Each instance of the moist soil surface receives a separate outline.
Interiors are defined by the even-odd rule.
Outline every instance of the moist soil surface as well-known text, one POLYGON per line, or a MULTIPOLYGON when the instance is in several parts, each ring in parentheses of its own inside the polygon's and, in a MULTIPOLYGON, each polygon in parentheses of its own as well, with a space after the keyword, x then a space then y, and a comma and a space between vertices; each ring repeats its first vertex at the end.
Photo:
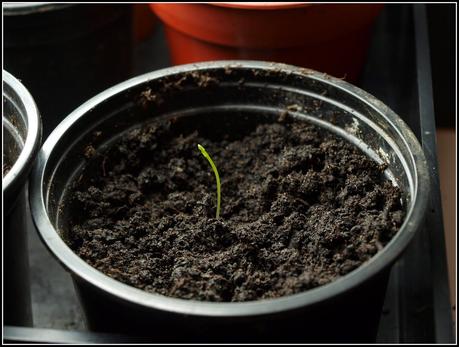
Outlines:
POLYGON ((75 184, 71 196, 71 217, 66 238, 69 245, 86 262, 114 279, 144 290, 174 297, 207 301, 245 301, 279 297, 296 293, 331 282, 357 268, 384 247, 401 226, 404 216, 400 191, 381 175, 384 168, 367 157, 356 147, 333 135, 307 123, 283 117, 271 124, 261 124, 247 136, 235 140, 221 139, 217 142, 204 137, 197 132, 182 134, 173 133, 174 120, 156 121, 127 133, 107 151, 99 154, 90 146, 85 153, 93 164, 92 174, 75 184), (222 196, 221 217, 216 219, 216 185, 214 175, 207 161, 196 147, 203 144, 220 171, 222 196))

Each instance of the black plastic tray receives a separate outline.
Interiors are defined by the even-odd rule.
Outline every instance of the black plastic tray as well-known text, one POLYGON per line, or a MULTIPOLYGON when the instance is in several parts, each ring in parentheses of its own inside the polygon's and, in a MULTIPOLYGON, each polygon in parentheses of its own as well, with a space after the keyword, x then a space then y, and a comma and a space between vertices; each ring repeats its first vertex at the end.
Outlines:
MULTIPOLYGON (((431 172, 432 186, 430 207, 424 229, 416 235, 415 239, 401 259, 397 262, 392 270, 376 343, 451 343, 455 341, 449 297, 449 291, 436 150, 435 129, 428 37, 425 4, 399 5, 386 5, 376 25, 366 67, 359 86, 382 100, 407 122, 420 140, 426 153, 431 172)), ((30 235, 30 246, 32 293, 35 327, 4 327, 3 336, 4 342, 102 343, 153 342, 127 336, 94 333, 86 330, 80 308, 69 276, 56 262, 42 245, 31 226, 30 235)), ((136 48, 135 57, 136 64, 133 76, 170 65, 162 28, 158 27, 150 38, 136 48)))

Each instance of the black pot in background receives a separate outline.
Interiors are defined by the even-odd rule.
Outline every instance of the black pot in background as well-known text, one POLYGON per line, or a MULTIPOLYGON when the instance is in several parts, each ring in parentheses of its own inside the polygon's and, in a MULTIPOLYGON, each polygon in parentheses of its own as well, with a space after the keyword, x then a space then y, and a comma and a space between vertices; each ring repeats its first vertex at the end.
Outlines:
POLYGON ((454 128, 456 123, 456 115, 454 102, 456 93, 455 82, 456 70, 455 65, 456 31, 454 30, 456 19, 455 3, 444 4, 432 3, 426 5, 428 25, 430 50, 432 75, 432 84, 434 96, 435 115, 436 125, 440 127, 454 128))
POLYGON ((41 123, 39 114, 33 98, 24 86, 8 72, 3 71, 3 113, 2 117, 3 129, 3 169, 6 173, 2 178, 3 202, 3 260, 4 306, 3 310, 4 316, 4 325, 32 326, 32 318, 29 273, 26 220, 26 212, 29 207, 27 183, 29 173, 31 169, 41 143, 41 123))
POLYGON ((43 242, 72 275, 90 328, 98 331, 125 332, 151 336, 152 342, 249 342, 370 342, 375 340, 390 268, 406 248, 417 230, 422 226, 429 192, 429 181, 425 158, 419 142, 406 124, 383 103, 347 82, 314 71, 281 64, 249 61, 221 61, 178 66, 142 75, 115 86, 91 99, 68 116, 47 139, 40 152, 31 177, 30 197, 33 218, 43 242), (63 240, 68 229, 67 215, 74 212, 65 205, 68 189, 73 181, 79 177, 86 160, 83 154, 88 145, 101 150, 135 125, 159 117, 175 117, 175 126, 188 132, 198 128, 202 135, 217 139, 225 134, 235 136, 246 133, 262 122, 272 121, 287 110, 293 116, 334 132, 358 146, 379 163, 388 165, 386 175, 403 190, 407 216, 400 230, 388 244, 370 260, 355 270, 331 283, 300 293, 275 299, 233 303, 214 303, 179 299, 146 292, 119 282, 93 268, 74 253, 63 240))
POLYGON ((4 27, 3 45, 4 49, 4 67, 24 83, 33 95, 43 118, 44 139, 61 120, 84 101, 112 85, 121 82, 130 76, 131 70, 132 41, 131 4, 84 4, 20 3, 4 5, 3 13, 4 27))

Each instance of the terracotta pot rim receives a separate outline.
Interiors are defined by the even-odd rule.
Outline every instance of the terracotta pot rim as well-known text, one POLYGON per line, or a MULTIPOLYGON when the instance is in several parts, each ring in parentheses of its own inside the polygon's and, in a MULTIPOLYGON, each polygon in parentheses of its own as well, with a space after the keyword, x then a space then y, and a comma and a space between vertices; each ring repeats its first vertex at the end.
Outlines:
POLYGON ((236 9, 247 10, 282 10, 299 8, 304 7, 308 7, 313 5, 312 3, 296 2, 222 2, 218 3, 208 3, 208 5, 216 6, 220 7, 236 9))
MULTIPOLYGON (((380 11, 376 9, 381 5, 374 5, 370 8, 359 7, 358 11, 347 9, 346 13, 352 12, 355 20, 348 23, 338 7, 329 9, 332 18, 339 18, 339 23, 335 21, 330 25, 325 24, 326 13, 321 7, 303 3, 294 5, 307 6, 289 9, 287 8, 274 11, 258 11, 224 7, 219 3, 202 3, 174 4, 174 7, 169 7, 169 4, 151 3, 150 7, 165 25, 183 34, 193 37, 202 41, 229 47, 274 48, 295 47, 304 42, 315 43, 330 40, 358 29, 362 29, 367 26, 367 22, 372 22, 373 17, 380 11), (344 21, 347 25, 338 24, 344 21), (317 26, 322 28, 319 33, 317 26)), ((258 6, 254 2, 251 6, 258 6)))

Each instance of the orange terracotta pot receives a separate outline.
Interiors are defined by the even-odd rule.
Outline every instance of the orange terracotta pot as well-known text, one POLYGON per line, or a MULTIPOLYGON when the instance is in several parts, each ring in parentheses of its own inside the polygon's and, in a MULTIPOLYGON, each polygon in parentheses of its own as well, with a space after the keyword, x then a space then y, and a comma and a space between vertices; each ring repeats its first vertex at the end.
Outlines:
POLYGON ((325 72, 338 77, 345 77, 351 81, 356 79, 363 68, 370 39, 372 24, 384 5, 378 4, 261 3, 233 3, 181 4, 151 3, 151 8, 165 24, 165 31, 173 64, 180 64, 211 60, 236 59, 250 59, 282 62, 306 67, 325 72))

